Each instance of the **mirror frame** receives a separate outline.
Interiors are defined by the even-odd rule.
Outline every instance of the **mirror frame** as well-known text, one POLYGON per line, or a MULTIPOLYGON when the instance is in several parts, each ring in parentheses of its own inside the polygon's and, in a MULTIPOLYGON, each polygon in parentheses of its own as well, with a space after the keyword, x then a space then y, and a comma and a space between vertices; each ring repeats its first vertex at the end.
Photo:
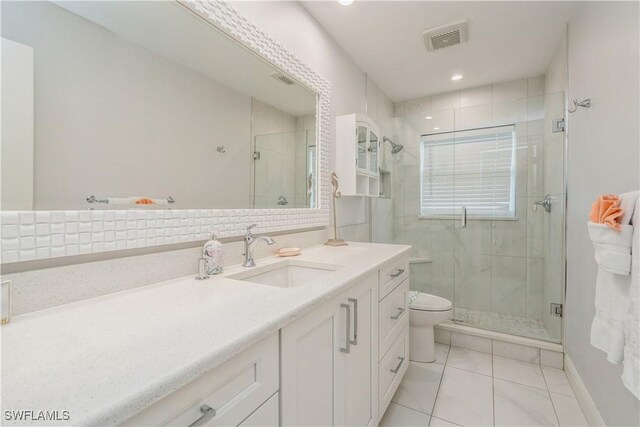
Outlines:
POLYGON ((175 244, 207 240, 214 231, 220 239, 243 236, 247 225, 257 223, 256 232, 284 232, 329 226, 329 197, 330 83, 253 24, 237 10, 222 1, 204 2, 193 0, 174 0, 209 23, 266 62, 290 75, 317 95, 316 126, 318 173, 317 182, 318 208, 250 209, 110 210, 20 211, 1 211, 0 217, 3 228, 0 260, 3 265, 21 262, 175 244))

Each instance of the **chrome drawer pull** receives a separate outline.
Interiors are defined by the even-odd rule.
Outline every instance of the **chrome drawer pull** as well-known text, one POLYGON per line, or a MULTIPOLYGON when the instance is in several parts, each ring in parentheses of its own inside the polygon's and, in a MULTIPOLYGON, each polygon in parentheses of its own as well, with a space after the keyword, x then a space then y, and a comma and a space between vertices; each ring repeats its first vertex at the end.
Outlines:
POLYGON ((357 345, 358 325, 358 300, 353 298, 349 298, 348 301, 353 303, 354 307, 354 339, 350 341, 352 345, 357 345))
POLYGON ((203 415, 194 422, 188 426, 191 427, 198 427, 202 426, 215 417, 216 413, 215 409, 210 407, 207 405, 203 405, 200 407, 200 411, 203 415))
POLYGON ((392 278, 395 278, 399 276, 406 271, 403 269, 398 269, 396 273, 390 274, 391 279, 392 278))
POLYGON ((399 362, 396 368, 395 369, 391 369, 391 372, 395 374, 398 373, 401 367, 402 366, 405 359, 404 357, 399 357, 399 362))
POLYGON ((390 316, 391 319, 396 320, 400 318, 402 316, 405 311, 405 309, 403 308, 398 308, 398 310, 397 314, 390 316))
POLYGON ((345 336, 346 340, 346 347, 342 348, 340 348, 340 351, 344 353, 350 353, 350 347, 351 343, 350 336, 350 320, 351 316, 350 314, 351 310, 351 306, 348 304, 343 303, 339 305, 346 310, 346 332, 345 336))

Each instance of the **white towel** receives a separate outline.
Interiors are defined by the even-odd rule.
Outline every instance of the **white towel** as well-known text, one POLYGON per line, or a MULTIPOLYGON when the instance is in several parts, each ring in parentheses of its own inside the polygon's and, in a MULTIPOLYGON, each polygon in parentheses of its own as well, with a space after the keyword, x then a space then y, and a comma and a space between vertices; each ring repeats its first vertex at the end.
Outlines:
POLYGON ((595 251, 595 259, 599 268, 618 275, 629 275, 631 267, 631 249, 634 227, 630 225, 620 225, 621 229, 617 231, 604 224, 589 222, 588 227, 589 236, 592 241, 595 251))
POLYGON ((629 293, 629 303, 625 325, 625 334, 624 365, 622 377, 624 385, 640 400, 640 287, 640 200, 637 200, 631 222, 634 227, 634 231, 632 249, 631 283, 629 293))
POLYGON ((607 353, 607 360, 614 364, 622 363, 625 343, 625 323, 629 297, 631 254, 631 246, 633 235, 633 227, 629 225, 622 225, 620 231, 615 231, 604 224, 588 223, 589 234, 595 249, 595 259, 598 265, 595 302, 596 313, 591 328, 591 345, 607 353))
POLYGON ((639 197, 640 191, 634 191, 625 193, 619 195, 620 199, 620 206, 623 211, 623 215, 620 220, 620 224, 625 225, 630 224, 635 209, 634 208, 639 197))
POLYGON ((131 204, 131 202, 129 198, 123 198, 111 197, 107 199, 109 205, 116 205, 131 204))

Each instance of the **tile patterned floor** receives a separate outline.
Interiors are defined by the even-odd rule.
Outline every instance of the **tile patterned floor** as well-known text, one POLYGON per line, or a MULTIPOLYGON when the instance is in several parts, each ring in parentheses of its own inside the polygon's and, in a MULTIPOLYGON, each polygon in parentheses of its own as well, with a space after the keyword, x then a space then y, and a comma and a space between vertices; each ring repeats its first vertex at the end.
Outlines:
POLYGON ((469 309, 459 308, 455 307, 452 318, 455 322, 490 330, 507 333, 548 341, 555 341, 549 334, 544 326, 541 322, 535 320, 515 316, 469 309))
POLYGON ((587 422, 578 404, 564 371, 521 361, 437 343, 436 347, 437 359, 435 363, 423 363, 411 362, 406 374, 400 386, 380 423, 380 427, 430 426, 588 426, 587 422))

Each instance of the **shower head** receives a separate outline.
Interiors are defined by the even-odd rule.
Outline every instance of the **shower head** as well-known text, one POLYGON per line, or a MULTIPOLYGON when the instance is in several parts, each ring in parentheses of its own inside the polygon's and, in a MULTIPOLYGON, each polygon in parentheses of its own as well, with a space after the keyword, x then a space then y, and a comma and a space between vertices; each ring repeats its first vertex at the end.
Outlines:
POLYGON ((387 137, 383 137, 383 141, 386 142, 388 142, 390 144, 392 149, 391 152, 392 155, 396 154, 403 150, 404 146, 401 144, 397 144, 392 141, 388 138, 387 137))

